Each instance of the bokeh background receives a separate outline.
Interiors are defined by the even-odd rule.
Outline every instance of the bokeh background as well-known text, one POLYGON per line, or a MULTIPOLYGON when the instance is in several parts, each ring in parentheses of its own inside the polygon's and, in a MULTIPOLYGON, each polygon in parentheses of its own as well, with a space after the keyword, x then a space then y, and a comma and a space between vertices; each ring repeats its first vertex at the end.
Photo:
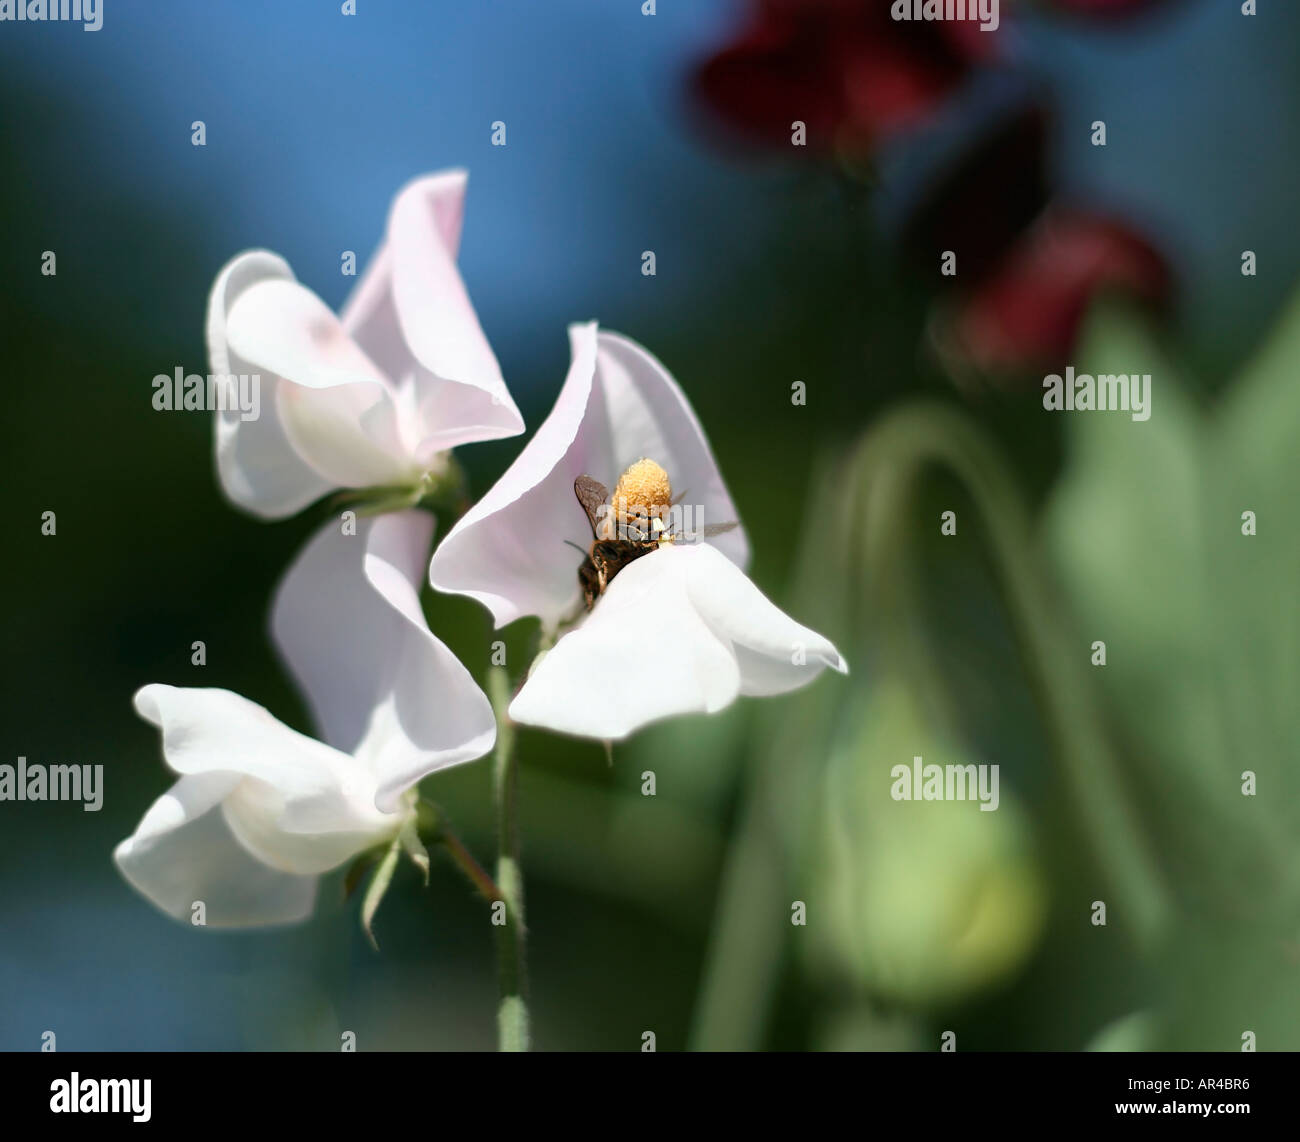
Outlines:
MULTIPOLYGON (((649 1029, 660 1047, 935 1049, 947 1029, 963 1050, 1165 1046, 1295 1048, 1300 942, 1295 691, 1299 678, 1296 319, 1288 315, 1300 259, 1294 216, 1300 155, 1300 7, 1264 0, 1252 18, 1233 0, 1003 2, 998 33, 953 38, 879 21, 884 0, 661 0, 649 17, 638 0, 359 1, 353 17, 330 0, 166 5, 108 0, 100 32, 59 23, 0 25, 0 201, 7 500, 3 760, 105 765, 104 809, 0 802, 0 1049, 34 1050, 49 1029, 62 1049, 336 1049, 344 1029, 365 1049, 489 1049, 495 1038, 492 937, 485 911, 444 859, 426 889, 406 870, 381 908, 375 954, 334 877, 307 926, 237 935, 186 928, 156 913, 115 874, 109 854, 168 783, 155 732, 132 714, 130 695, 147 681, 230 687, 306 730, 311 727, 265 636, 270 592, 323 509, 274 526, 244 518, 219 495, 207 417, 153 411, 153 376, 206 371, 203 313, 213 275, 239 249, 272 247, 332 306, 347 297, 339 254, 377 246, 391 195, 414 175, 454 165, 471 171, 460 266, 530 431, 547 412, 567 368, 566 323, 594 318, 649 345, 695 402, 751 533, 759 587, 843 648, 854 670, 799 695, 652 728, 617 750, 524 733, 522 811, 536 1045, 548 1049, 637 1049, 649 1029), (1043 412, 1043 373, 1093 360, 1155 375, 1151 422, 1043 412), (1002 809, 890 802, 888 768, 913 756, 1001 765, 1002 809), (958 536, 939 537, 941 510, 958 511, 958 536), (803 118, 809 145, 790 146, 788 122, 803 118), (939 275, 942 250, 958 251, 957 277, 939 275), (1239 534, 1245 509, 1259 512, 1259 535, 1239 534), (1091 665, 1093 640, 1108 641, 1108 666, 1091 665), (492 121, 507 123, 508 146, 490 146, 492 121), (207 642, 207 666, 189 665, 193 640, 207 642), (1241 771, 1259 774, 1258 794, 1243 798, 1241 771)), ((488 760, 425 783, 478 854, 492 852, 488 760)), ((432 627, 481 675, 493 634, 476 604, 429 595, 432 627)), ((476 488, 485 489, 522 445, 518 439, 461 451, 476 488)), ((517 662, 530 632, 521 622, 506 633, 517 662)))

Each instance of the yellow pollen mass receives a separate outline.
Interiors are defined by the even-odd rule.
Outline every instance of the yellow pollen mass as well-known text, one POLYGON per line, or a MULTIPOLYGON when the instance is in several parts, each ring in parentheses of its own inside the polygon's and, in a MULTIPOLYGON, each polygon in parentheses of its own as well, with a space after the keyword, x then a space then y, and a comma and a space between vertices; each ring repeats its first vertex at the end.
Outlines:
POLYGON ((620 475, 612 497, 612 510, 626 521, 628 515, 636 515, 638 509, 655 515, 666 516, 673 500, 668 473, 656 462, 647 458, 642 458, 631 465, 620 475))

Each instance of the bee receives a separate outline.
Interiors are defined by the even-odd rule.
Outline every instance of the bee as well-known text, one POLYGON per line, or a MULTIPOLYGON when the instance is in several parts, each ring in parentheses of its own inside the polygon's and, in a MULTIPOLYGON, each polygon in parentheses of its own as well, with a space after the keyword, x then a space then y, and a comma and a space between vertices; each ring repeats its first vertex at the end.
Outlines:
MULTIPOLYGON (((577 572, 587 612, 591 610, 617 574, 628 564, 677 539, 664 520, 674 505, 667 473, 655 461, 643 458, 632 465, 619 477, 613 497, 602 483, 587 474, 578 476, 574 484, 575 495, 591 525, 593 542, 577 572)), ((716 525, 705 525, 704 536, 720 534, 737 526, 737 521, 716 525)))

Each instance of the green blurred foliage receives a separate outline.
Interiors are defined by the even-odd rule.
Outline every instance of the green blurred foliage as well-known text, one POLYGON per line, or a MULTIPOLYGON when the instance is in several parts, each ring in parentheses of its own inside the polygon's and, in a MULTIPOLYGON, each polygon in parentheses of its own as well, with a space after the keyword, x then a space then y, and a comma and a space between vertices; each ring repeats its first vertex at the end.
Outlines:
POLYGON ((1070 463, 1046 519, 1047 534, 1088 638, 1105 640, 1109 659, 1099 674, 1122 739, 1146 828, 1154 839, 1178 910, 1159 973, 1171 987, 1160 1044, 1199 1049, 1233 1049, 1246 1029, 1255 1031, 1262 1050, 1300 1047, 1300 994, 1294 985, 1300 930, 1300 732, 1295 698, 1300 682, 1300 619, 1295 578, 1300 568, 1300 523, 1295 504, 1300 423, 1300 393, 1293 374, 1300 355, 1300 298, 1284 313, 1273 335, 1212 409, 1199 408, 1181 383, 1179 367, 1140 324, 1123 312, 1106 311, 1094 321, 1079 369, 1095 374, 1141 370, 1153 376, 1153 413, 1145 424, 1120 416, 1075 417, 1070 463), (1253 774, 1254 795, 1243 793, 1253 774))
POLYGON ((1296 685, 1300 678, 1300 629, 1293 578, 1300 564, 1294 501, 1299 431, 1300 298, 1267 343, 1211 408, 1200 408, 1170 357, 1130 312, 1103 303, 1093 318, 1077 372, 1153 374, 1152 418, 1092 412, 1068 418, 1068 462, 1037 523, 1003 450, 968 418, 937 406, 904 408, 878 420, 850 459, 828 462, 815 482, 792 600, 797 614, 837 639, 854 669, 851 678, 800 693, 789 712, 759 714, 759 748, 729 858, 693 1042, 710 1047, 755 1047, 787 1040, 831 1048, 935 1049, 940 1029, 955 1029, 963 1047, 1236 1050, 1250 1031, 1262 1049, 1296 1049, 1300 926, 1296 685), (1002 763, 1002 807, 984 814, 972 803, 893 801, 889 769, 918 755, 936 763, 1002 763), (944 510, 957 511, 958 535, 940 537, 944 510), (793 900, 807 900, 807 926, 790 924, 793 900), (1018 713, 1018 726, 988 714, 985 703, 1018 713), (1106 643, 1106 663, 1094 660, 1094 641, 1106 643))

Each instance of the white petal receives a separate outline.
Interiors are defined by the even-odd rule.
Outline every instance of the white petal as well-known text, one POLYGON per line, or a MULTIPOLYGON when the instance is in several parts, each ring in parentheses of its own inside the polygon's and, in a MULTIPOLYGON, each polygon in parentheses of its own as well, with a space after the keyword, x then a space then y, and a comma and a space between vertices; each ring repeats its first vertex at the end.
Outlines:
POLYGON ((282 873, 258 861, 233 838, 218 803, 242 780, 238 774, 208 773, 182 778, 148 810, 133 835, 118 845, 113 857, 124 876, 132 886, 165 913, 189 923, 194 903, 202 900, 208 927, 232 927, 295 923, 312 912, 318 878, 282 873))
POLYGON ((272 614, 273 639, 303 690, 325 740, 370 767, 376 783, 376 805, 386 811, 394 809, 402 793, 430 772, 483 756, 495 742, 495 721, 490 702, 458 659, 427 628, 415 589, 424 572, 434 520, 428 513, 414 510, 360 520, 356 535, 344 535, 337 521, 323 527, 298 557, 277 591, 272 614))
POLYGON ((411 386, 421 425, 418 454, 426 463, 436 452, 471 442, 515 435, 523 431, 523 421, 505 385, 498 364, 479 323, 456 264, 463 216, 466 172, 454 170, 417 179, 398 192, 390 211, 386 238, 343 311, 344 326, 395 383, 411 386))
MULTIPOLYGON (((275 398, 278 378, 269 375, 261 376, 258 419, 244 421, 238 408, 216 412, 215 447, 218 471, 224 491, 236 505, 265 518, 282 518, 293 514, 328 491, 331 484, 301 459, 290 444, 280 421, 275 398)), ((210 366, 213 375, 252 375, 259 370, 230 349, 227 336, 227 316, 232 305, 244 290, 257 282, 267 280, 293 280, 293 273, 283 259, 266 251, 252 251, 237 256, 220 271, 209 297, 207 331, 210 366)))
POLYGON ((296 282, 277 279, 255 282, 239 294, 226 316, 226 334, 230 349, 262 376, 264 386, 271 377, 275 410, 286 437, 300 458, 332 486, 359 487, 412 482, 421 471, 414 458, 416 427, 402 423, 396 395, 377 368, 345 332, 336 317, 316 295, 296 282))
POLYGON ((535 614, 552 624, 578 601, 577 569, 583 557, 568 544, 590 547, 591 529, 573 493, 573 479, 585 472, 606 471, 615 463, 603 418, 604 396, 594 385, 597 352, 596 327, 590 324, 570 326, 572 362, 556 405, 511 466, 490 490, 460 519, 436 549, 430 567, 430 582, 439 590, 470 595, 492 610, 498 628, 525 614, 535 614))
POLYGON ((226 823, 244 847, 264 863, 283 872, 304 874, 326 871, 394 832, 401 820, 378 811, 374 805, 376 782, 370 771, 351 757, 288 728, 263 708, 230 691, 208 688, 181 688, 156 684, 143 687, 135 696, 136 712, 162 730, 164 758, 173 771, 185 776, 218 775, 238 778, 221 800, 226 823))
POLYGON ((741 694, 772 695, 807 683, 827 665, 842 672, 847 669, 835 648, 821 636, 793 621, 770 602, 735 565, 709 544, 676 544, 640 558, 622 569, 580 627, 566 635, 541 659, 508 710, 515 721, 585 737, 619 741, 650 722, 681 714, 717 712, 741 694))
MULTIPOLYGON (((725 523, 739 518, 701 429, 682 392, 660 364, 636 344, 616 334, 600 333, 594 323, 570 326, 572 364, 555 407, 521 454, 492 489, 456 525, 435 551, 429 574, 434 588, 472 596, 491 609, 498 627, 530 613, 553 625, 572 610, 580 598, 576 574, 584 551, 592 542, 591 528, 573 492, 574 479, 586 473, 612 488, 623 469, 643 456, 657 460, 668 472, 676 494, 696 509, 694 523, 725 523)), ((742 527, 709 541, 743 567, 750 551, 742 527)))
POLYGON ((827 667, 846 675, 848 666, 833 644, 821 635, 793 620, 770 601, 744 573, 720 556, 709 544, 677 545, 670 549, 680 573, 687 579, 692 604, 712 629, 716 637, 729 645, 739 664, 742 695, 767 696, 788 692, 810 682, 827 667))

